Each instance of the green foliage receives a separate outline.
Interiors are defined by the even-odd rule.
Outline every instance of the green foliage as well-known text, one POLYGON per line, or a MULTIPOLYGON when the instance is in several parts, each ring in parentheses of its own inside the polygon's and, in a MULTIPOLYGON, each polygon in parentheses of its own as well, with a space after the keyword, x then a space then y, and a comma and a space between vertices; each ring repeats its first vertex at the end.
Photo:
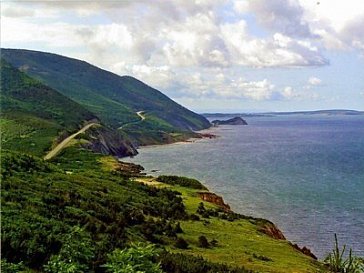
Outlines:
MULTIPOLYGON (((2 169, 4 173, 1 185, 2 189, 1 201, 2 207, 2 256, 12 263, 17 263, 23 261, 25 265, 38 270, 45 265, 48 271, 67 270, 81 271, 84 265, 91 267, 93 263, 97 267, 105 261, 106 254, 115 248, 123 248, 128 241, 141 240, 156 241, 175 236, 173 219, 185 219, 187 215, 181 197, 175 192, 165 189, 153 188, 130 181, 117 174, 113 174, 94 168, 100 156, 90 156, 87 163, 83 165, 83 171, 79 170, 72 174, 66 174, 60 170, 62 163, 57 167, 36 157, 6 151, 2 159, 2 169), (82 247, 82 234, 90 234, 94 251, 92 260, 87 262, 78 256, 72 258, 72 263, 67 262, 68 258, 65 247, 72 241, 80 245, 72 245, 67 248, 74 248, 73 253, 77 253, 77 247, 82 247), (78 226, 82 227, 82 232, 76 232, 72 229, 78 226), (147 230, 151 230, 151 235, 155 232, 158 236, 148 236, 147 230), (151 220, 154 216, 162 219, 157 221, 151 220), (67 237, 72 234, 72 238, 67 237)), ((59 158, 63 163, 62 154, 59 158)), ((86 254, 85 250, 79 251, 86 254)))
POLYGON ((173 185, 178 185, 183 187, 187 187, 195 189, 207 190, 207 188, 203 185, 198 180, 190 178, 178 176, 170 175, 160 175, 156 180, 163 183, 173 185))
POLYGON ((6 259, 1 259, 1 269, 0 271, 3 273, 14 273, 25 272, 25 268, 23 264, 23 262, 15 263, 11 263, 6 261, 6 259))
POLYGON ((197 257, 192 255, 188 255, 180 253, 176 254, 168 253, 168 252, 161 255, 161 262, 163 270, 168 273, 173 273, 177 272, 182 273, 253 273, 253 271, 246 269, 242 267, 233 267, 222 264, 215 263, 209 262, 205 260, 201 257, 197 257))
POLYGON ((352 254, 352 249, 349 250, 349 255, 345 256, 346 245, 344 245, 341 250, 338 243, 337 235, 335 233, 335 244, 334 248, 330 254, 325 258, 325 262, 326 262, 331 272, 336 273, 360 273, 364 272, 364 261, 363 259, 358 257, 354 257, 352 254))
POLYGON ((102 266, 106 268, 106 272, 113 273, 161 273, 163 272, 160 267, 160 263, 156 262, 156 258, 158 257, 158 250, 154 245, 150 244, 140 244, 132 244, 131 247, 123 249, 115 249, 112 253, 107 255, 107 263, 102 266))
POLYGON ((48 173, 52 171, 56 171, 58 169, 53 166, 44 162, 44 161, 36 157, 27 154, 16 152, 6 151, 2 151, 1 156, 1 178, 5 178, 14 174, 15 173, 25 173, 44 172, 48 173))
POLYGON ((45 272, 54 273, 71 273, 84 272, 88 271, 90 263, 94 255, 94 248, 90 234, 79 227, 75 226, 63 237, 61 239, 62 246, 58 254, 51 256, 47 264, 44 266, 45 272))

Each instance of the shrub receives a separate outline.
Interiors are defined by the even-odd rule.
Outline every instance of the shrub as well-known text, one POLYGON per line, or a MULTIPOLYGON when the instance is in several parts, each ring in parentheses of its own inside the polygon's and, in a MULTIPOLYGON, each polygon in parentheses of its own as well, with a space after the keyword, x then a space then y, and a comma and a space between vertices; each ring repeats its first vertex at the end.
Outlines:
POLYGON ((113 273, 141 273, 139 272, 148 273, 163 273, 160 264, 154 260, 158 257, 158 252, 154 245, 150 244, 135 244, 130 247, 122 250, 118 249, 114 250, 112 253, 107 255, 107 263, 102 267, 106 268, 106 272, 113 273))
POLYGON ((198 180, 190 178, 178 176, 168 175, 162 175, 157 178, 157 181, 168 184, 175 185, 179 185, 179 186, 192 188, 194 189, 207 190, 207 188, 198 181, 198 180))
POLYGON ((174 228, 174 232, 177 233, 183 233, 183 231, 181 227, 179 222, 178 221, 174 228))
POLYGON ((76 226, 71 231, 69 234, 64 235, 62 247, 57 255, 52 255, 47 264, 44 266, 45 272, 56 273, 73 273, 84 272, 88 271, 89 267, 88 266, 90 262, 94 255, 94 247, 93 247, 90 234, 85 232, 84 230, 76 226))
POLYGON ((186 249, 188 248, 188 244, 186 240, 181 237, 178 237, 176 243, 175 242, 175 247, 182 249, 186 249))
POLYGON ((161 255, 161 261, 163 272, 172 273, 207 273, 251 273, 254 271, 243 269, 245 268, 239 267, 240 268, 230 266, 223 264, 213 263, 203 259, 202 257, 196 257, 196 256, 179 253, 172 253, 166 252, 161 255))
POLYGON ((200 217, 199 216, 195 214, 191 214, 189 217, 190 220, 195 221, 199 221, 200 219, 200 217))
POLYGON ((212 247, 216 247, 218 245, 218 241, 216 239, 212 239, 214 240, 210 241, 210 244, 212 247))
POLYGON ((205 248, 208 248, 210 245, 206 237, 202 235, 201 236, 200 235, 198 239, 199 245, 198 243, 199 247, 205 248))

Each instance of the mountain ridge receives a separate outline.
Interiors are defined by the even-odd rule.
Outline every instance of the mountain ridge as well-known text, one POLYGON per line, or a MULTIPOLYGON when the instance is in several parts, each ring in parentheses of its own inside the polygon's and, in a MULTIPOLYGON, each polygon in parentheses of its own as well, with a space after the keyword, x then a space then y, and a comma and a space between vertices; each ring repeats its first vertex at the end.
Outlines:
POLYGON ((77 102, 96 115, 105 124, 115 129, 127 123, 139 120, 136 112, 144 111, 146 118, 145 122, 126 128, 126 133, 137 139, 138 144, 156 144, 166 138, 165 134, 195 131, 210 127, 210 123, 203 117, 178 104, 156 89, 130 76, 120 76, 82 61, 55 54, 29 50, 13 49, 2 49, 2 57, 14 66, 39 80, 77 102), (138 131, 144 131, 149 133, 155 141, 145 140, 138 135, 138 131))

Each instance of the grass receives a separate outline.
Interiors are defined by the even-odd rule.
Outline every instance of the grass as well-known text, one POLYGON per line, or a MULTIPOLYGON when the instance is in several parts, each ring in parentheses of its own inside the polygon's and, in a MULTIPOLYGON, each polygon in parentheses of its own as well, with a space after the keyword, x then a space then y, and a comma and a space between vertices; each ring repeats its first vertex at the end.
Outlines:
MULTIPOLYGON (((223 262, 233 266, 243 265, 248 269, 256 270, 260 272, 274 272, 278 273, 299 272, 306 272, 308 273, 319 272, 320 267, 315 262, 292 248, 287 241, 276 240, 261 233, 257 230, 257 226, 251 223, 247 220, 237 220, 233 222, 214 218, 210 218, 207 223, 202 221, 185 221, 180 224, 184 232, 183 236, 190 245, 190 249, 183 252, 195 255, 200 255, 210 261, 215 262, 223 262), (218 241, 218 246, 201 251, 201 249, 198 245, 198 236, 204 235, 210 241, 214 239, 218 241), (263 261, 254 257, 261 256, 267 257, 272 261, 263 261)), ((170 250, 180 252, 180 250, 174 249, 170 250)))
MULTIPOLYGON (((292 248, 288 241, 274 239, 264 234, 259 231, 259 225, 248 219, 243 219, 232 221, 232 222, 215 217, 211 217, 207 219, 201 218, 201 221, 181 221, 181 226, 183 230, 182 237, 189 243, 189 247, 186 251, 170 246, 168 248, 171 252, 178 253, 191 254, 197 256, 201 256, 209 261, 217 263, 226 263, 233 266, 243 266, 248 269, 260 272, 289 273, 306 273, 325 272, 323 266, 319 263, 292 248), (209 241, 216 240, 219 242, 216 247, 204 248, 199 247, 199 238, 203 234, 209 241)), ((151 186, 164 187, 180 192, 182 196, 186 209, 189 214, 195 213, 199 205, 202 201, 197 193, 202 191, 185 187, 168 185, 156 181, 152 178, 137 178, 138 182, 142 182, 151 186)), ((218 207, 210 202, 203 202, 206 209, 213 209, 218 207)))

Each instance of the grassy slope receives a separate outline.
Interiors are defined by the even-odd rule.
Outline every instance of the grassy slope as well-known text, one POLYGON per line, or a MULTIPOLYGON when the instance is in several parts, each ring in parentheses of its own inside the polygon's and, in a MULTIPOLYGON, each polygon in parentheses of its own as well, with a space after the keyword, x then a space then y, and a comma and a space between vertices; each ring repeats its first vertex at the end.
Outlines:
POLYGON ((1 64, 1 110, 2 116, 0 120, 1 126, 1 140, 2 148, 6 149, 26 151, 36 155, 40 155, 48 150, 55 138, 62 132, 76 130, 84 122, 88 120, 95 119, 95 115, 78 104, 49 87, 21 72, 2 59, 1 64))
MULTIPOLYGON (((39 79, 81 104, 89 110, 96 114, 103 122, 115 128, 119 128, 122 124, 139 120, 136 111, 145 111, 147 119, 133 128, 127 128, 127 132, 134 136, 141 137, 146 132, 157 132, 162 131, 169 132, 195 130, 205 129, 211 125, 205 118, 190 111, 167 97, 157 90, 132 77, 126 76, 121 77, 107 71, 100 69, 85 62, 53 54, 26 50, 22 50, 2 49, 2 56, 15 66, 20 68, 30 75, 39 79), (143 134, 137 134, 141 131, 143 134)), ((155 137, 161 137, 156 133, 150 134, 155 137)))
MULTIPOLYGON (((210 217, 207 224, 203 221, 182 221, 181 226, 184 232, 183 236, 191 246, 188 250, 180 250, 173 247, 168 248, 173 252, 181 252, 196 255, 200 255, 204 258, 212 262, 225 263, 235 266, 239 266, 243 265, 245 268, 260 272, 288 273, 292 272, 308 273, 323 272, 323 269, 319 263, 297 251, 292 248, 287 241, 274 239, 260 232, 259 227, 254 221, 246 219, 236 220, 232 222, 214 217, 210 217), (217 247, 205 249, 198 246, 198 237, 203 235, 210 241, 214 239, 219 242, 217 247), (267 257, 273 261, 263 261, 256 256, 262 256, 267 257)), ((153 179, 147 178, 137 178, 138 182, 143 182, 152 186, 161 187, 167 187, 182 193, 184 203, 189 213, 196 213, 197 208, 201 200, 196 193, 200 190, 177 186, 172 186, 158 182, 153 179)), ((216 208, 216 206, 207 202, 203 202, 206 208, 216 208)))

